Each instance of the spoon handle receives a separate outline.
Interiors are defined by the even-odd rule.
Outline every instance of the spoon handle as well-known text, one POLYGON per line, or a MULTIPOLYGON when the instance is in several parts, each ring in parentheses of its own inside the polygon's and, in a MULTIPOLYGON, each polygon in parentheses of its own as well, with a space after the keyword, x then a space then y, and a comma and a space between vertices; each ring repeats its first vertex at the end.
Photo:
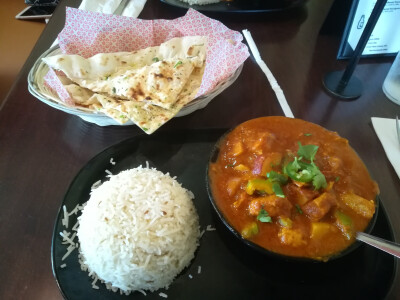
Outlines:
POLYGON ((388 253, 399 258, 400 258, 400 245, 396 243, 379 238, 365 233, 359 232, 358 231, 356 238, 358 240, 366 243, 370 245, 388 253))

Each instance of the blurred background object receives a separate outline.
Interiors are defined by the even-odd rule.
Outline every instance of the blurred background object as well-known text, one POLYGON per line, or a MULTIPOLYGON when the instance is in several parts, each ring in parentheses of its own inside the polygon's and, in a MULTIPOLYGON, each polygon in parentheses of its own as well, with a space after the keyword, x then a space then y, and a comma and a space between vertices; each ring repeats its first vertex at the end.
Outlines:
POLYGON ((2 59, 0 66, 0 108, 10 88, 23 64, 30 53, 38 38, 42 32, 45 26, 45 21, 41 20, 35 21, 31 20, 27 21, 23 21, 15 19, 16 15, 28 5, 22 0, 16 0, 12 1, 4 0, 0 0, 1 7, 0 14, 0 56, 2 59))
POLYGON ((400 105, 400 50, 393 63, 383 84, 383 90, 386 96, 395 103, 399 105, 400 105))
POLYGON ((59 0, 25 0, 25 4, 29 6, 49 6, 47 5, 56 6, 58 4, 59 0))

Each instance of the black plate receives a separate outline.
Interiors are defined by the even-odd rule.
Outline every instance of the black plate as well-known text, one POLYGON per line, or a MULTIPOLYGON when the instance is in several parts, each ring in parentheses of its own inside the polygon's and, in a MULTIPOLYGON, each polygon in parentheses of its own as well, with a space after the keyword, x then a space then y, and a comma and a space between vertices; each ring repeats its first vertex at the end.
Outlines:
POLYGON ((306 1, 302 0, 242 0, 222 1, 222 2, 204 5, 190 5, 186 3, 179 0, 160 0, 163 2, 169 4, 173 6, 187 9, 192 8, 199 11, 210 12, 217 12, 240 13, 247 13, 270 12, 281 11, 297 7, 301 5, 306 1))
MULTIPOLYGON (((257 252, 242 243, 224 226, 216 215, 207 196, 205 177, 209 155, 215 143, 226 130, 202 130, 170 133, 161 132, 150 136, 142 136, 124 141, 107 149, 91 159, 77 175, 70 186, 62 203, 55 224, 52 245, 52 262, 53 272, 61 292, 66 299, 164 299, 159 296, 160 291, 166 293, 169 299, 356 299, 383 299, 391 287, 396 270, 395 261, 393 257, 374 248, 364 245, 345 257, 326 263, 294 263, 268 257, 257 252), (147 160, 151 166, 172 175, 196 196, 194 202, 199 214, 201 227, 206 228, 208 224, 217 227, 217 231, 206 231, 201 240, 200 246, 191 265, 178 276, 168 290, 161 290, 145 295, 135 292, 128 297, 109 291, 101 284, 99 290, 92 289, 91 280, 86 273, 80 270, 76 250, 64 261, 60 261, 67 249, 58 233, 64 229, 61 223, 63 204, 69 210, 88 200, 90 188, 95 181, 105 179, 107 169, 114 173, 146 163, 147 160), (112 157, 117 165, 109 164, 112 157), (59 267, 64 263, 68 265, 64 268, 59 267), (197 273, 201 265, 201 274, 197 273)), ((372 234, 393 241, 390 224, 381 204, 379 211, 378 218, 372 234)), ((77 217, 70 217, 70 223, 74 223, 77 217)))

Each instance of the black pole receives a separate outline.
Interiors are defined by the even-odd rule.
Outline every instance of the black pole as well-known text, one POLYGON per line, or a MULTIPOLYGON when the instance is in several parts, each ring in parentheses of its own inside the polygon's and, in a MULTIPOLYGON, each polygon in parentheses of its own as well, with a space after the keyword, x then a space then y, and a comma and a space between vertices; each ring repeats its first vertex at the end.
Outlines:
POLYGON ((352 56, 344 72, 340 71, 331 72, 326 75, 323 80, 324 87, 332 94, 340 98, 347 99, 354 99, 361 96, 362 89, 362 85, 358 78, 351 77, 374 28, 388 0, 377 0, 377 1, 370 16, 363 32, 359 40, 352 56))

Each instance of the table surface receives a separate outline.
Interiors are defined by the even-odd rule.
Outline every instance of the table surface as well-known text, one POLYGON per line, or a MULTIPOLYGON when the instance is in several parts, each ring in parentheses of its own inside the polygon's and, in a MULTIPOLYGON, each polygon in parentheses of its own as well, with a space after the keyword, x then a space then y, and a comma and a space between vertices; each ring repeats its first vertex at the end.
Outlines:
MULTIPOLYGON (((38 41, 22 69, 0 111, 0 299, 62 299, 51 270, 50 251, 53 226, 60 204, 69 185, 79 170, 95 155, 104 149, 118 142, 142 133, 137 127, 99 127, 45 105, 29 94, 27 87, 27 75, 35 60, 51 45, 64 25, 66 4, 77 8, 79 1, 62 1, 38 41)), ((391 118, 400 113, 400 107, 389 101, 382 92, 382 84, 394 58, 375 58, 361 59, 354 73, 363 83, 364 88, 362 96, 355 101, 346 102, 331 97, 323 89, 321 79, 328 71, 345 69, 346 62, 335 60, 340 41, 340 35, 320 33, 320 31, 333 1, 309 0, 302 8, 274 14, 208 14, 234 30, 249 29, 262 55, 283 90, 295 117, 316 123, 345 137, 366 163, 373 177, 380 186, 382 204, 391 222, 395 241, 400 242, 400 190, 399 179, 388 160, 371 124, 371 116, 391 118)), ((284 115, 266 78, 252 58, 245 62, 242 73, 236 82, 203 109, 184 117, 174 119, 161 128, 159 133, 181 129, 216 128, 228 128, 257 116, 284 115)), ((145 19, 170 19, 182 16, 185 10, 170 6, 157 0, 148 0, 141 17, 145 19)), ((400 299, 400 276, 397 271, 388 299, 400 299)))

